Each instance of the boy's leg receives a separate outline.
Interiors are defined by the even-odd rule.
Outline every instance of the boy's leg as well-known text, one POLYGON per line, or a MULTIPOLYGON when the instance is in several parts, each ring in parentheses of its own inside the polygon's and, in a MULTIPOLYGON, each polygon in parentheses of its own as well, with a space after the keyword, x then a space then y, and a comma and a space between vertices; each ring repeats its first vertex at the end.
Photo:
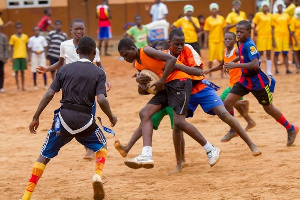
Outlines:
POLYGON ((19 89, 20 91, 19 82, 18 75, 18 71, 15 71, 15 78, 18 91, 19 89))
MULTIPOLYGON (((212 67, 212 62, 211 60, 208 64, 210 70, 212 67)), ((212 73, 209 73, 209 77, 211 78, 212 77, 212 73)))
POLYGON ((25 75, 23 74, 25 74, 23 69, 21 72, 22 89, 24 92, 25 90, 25 75))
POLYGON ((0 93, 2 88, 3 90, 4 76, 4 62, 2 61, 0 61, 0 93))
POLYGON ((36 82, 37 78, 37 73, 35 72, 33 72, 33 81, 35 88, 37 85, 37 80, 36 82))
POLYGON ((30 200, 30 198, 36 186, 38 181, 42 175, 46 166, 46 165, 50 160, 52 158, 58 155, 58 153, 61 147, 62 147, 73 139, 73 137, 65 137, 55 134, 57 133, 53 130, 51 128, 48 132, 44 143, 40 155, 34 164, 31 177, 27 185, 26 189, 22 198, 22 200, 30 200))
POLYGON ((249 101, 245 100, 241 100, 237 101, 234 105, 234 107, 247 122, 248 123, 245 129, 245 131, 247 131, 252 128, 256 126, 256 124, 254 120, 250 117, 248 113, 249 113, 249 101))
POLYGON ((135 130, 131 137, 126 146, 121 145, 121 144, 118 139, 116 139, 114 145, 115 147, 121 155, 121 156, 126 157, 128 153, 133 146, 136 142, 136 141, 142 137, 142 131, 141 124, 139 124, 138 128, 135 130))
POLYGON ((294 58, 297 71, 296 72, 298 75, 300 72, 300 50, 296 51, 294 51, 294 56, 295 54, 294 58))
POLYGON ((289 69, 288 56, 288 52, 287 51, 283 51, 282 53, 284 62, 286 69, 286 74, 291 74, 292 73, 289 69))
POLYGON ((44 75, 43 73, 44 84, 46 90, 47 88, 46 89, 47 86, 47 77, 46 73, 44 75))
POLYGON ((176 173, 181 172, 182 168, 183 168, 182 164, 185 162, 184 153, 185 144, 184 140, 183 133, 180 129, 176 128, 173 127, 173 142, 175 151, 176 163, 177 163, 175 169, 170 172, 170 174, 172 174, 176 173))
POLYGON ((229 125, 246 143, 252 152, 254 156, 260 155, 261 153, 259 149, 257 147, 251 140, 246 133, 237 120, 232 116, 229 113, 225 108, 223 105, 221 105, 214 108, 213 109, 214 113, 223 121, 229 125))
POLYGON ((275 70, 275 74, 279 74, 278 67, 278 57, 280 52, 274 52, 274 60, 273 58, 274 62, 275 70))

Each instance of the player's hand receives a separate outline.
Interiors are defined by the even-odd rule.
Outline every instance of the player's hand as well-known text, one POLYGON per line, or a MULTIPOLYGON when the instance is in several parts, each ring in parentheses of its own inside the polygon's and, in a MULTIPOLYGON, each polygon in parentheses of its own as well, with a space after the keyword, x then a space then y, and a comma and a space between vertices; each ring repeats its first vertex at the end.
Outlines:
POLYGON ((210 74, 211 72, 211 70, 206 70, 203 72, 206 76, 206 74, 210 74))
POLYGON ((116 116, 112 115, 112 118, 110 120, 112 128, 113 127, 114 127, 117 122, 118 121, 116 116))
POLYGON ((150 87, 154 87, 155 89, 154 90, 156 91, 160 91, 164 89, 164 82, 163 82, 160 80, 158 80, 158 81, 151 85, 150 87))
POLYGON ((109 81, 106 81, 106 90, 107 92, 110 91, 111 87, 111 85, 109 81))
POLYGON ((223 71, 226 76, 229 76, 229 70, 224 68, 223 67, 223 71))
POLYGON ((231 62, 226 63, 224 65, 224 69, 227 70, 235 68, 235 63, 231 62))
POLYGON ((36 71, 40 74, 45 74, 47 72, 47 68, 42 66, 38 66, 36 69, 36 71))
POLYGON ((138 84, 138 93, 141 95, 145 95, 149 94, 147 91, 148 87, 149 88, 147 84, 138 84))
POLYGON ((39 125, 39 119, 33 119, 29 126, 29 129, 31 133, 36 134, 37 132, 36 131, 39 125))
POLYGON ((140 73, 138 73, 140 74, 136 76, 136 82, 142 84, 147 84, 148 83, 152 80, 151 77, 148 76, 144 74, 140 73))

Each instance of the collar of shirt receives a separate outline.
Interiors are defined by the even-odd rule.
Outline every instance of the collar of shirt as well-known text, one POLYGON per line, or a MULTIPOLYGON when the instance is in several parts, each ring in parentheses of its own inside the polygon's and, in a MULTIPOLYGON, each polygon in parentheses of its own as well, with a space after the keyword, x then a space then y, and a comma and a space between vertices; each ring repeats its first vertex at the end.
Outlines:
POLYGON ((85 58, 82 58, 77 61, 82 62, 88 62, 93 63, 91 61, 85 58))

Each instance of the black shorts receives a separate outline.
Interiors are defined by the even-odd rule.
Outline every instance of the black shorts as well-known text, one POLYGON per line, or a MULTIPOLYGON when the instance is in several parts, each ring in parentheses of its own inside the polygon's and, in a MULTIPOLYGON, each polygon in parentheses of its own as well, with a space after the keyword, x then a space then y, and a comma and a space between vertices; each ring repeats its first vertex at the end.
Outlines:
POLYGON ((263 89, 258 91, 252 90, 250 90, 243 86, 241 83, 237 82, 237 84, 236 82, 232 88, 229 93, 232 93, 240 96, 244 96, 248 94, 250 92, 253 94, 261 105, 269 105, 272 103, 273 99, 273 98, 268 85, 263 89))
POLYGON ((171 108, 172 107, 176 114, 183 115, 187 114, 188 110, 190 97, 192 89, 192 81, 189 79, 184 78, 186 79, 174 80, 169 82, 165 84, 165 90, 167 94, 168 104, 171 108))
POLYGON ((161 110, 162 109, 168 106, 168 101, 167 94, 165 90, 164 90, 157 92, 150 100, 148 103, 149 104, 158 105, 162 105, 162 106, 161 110))

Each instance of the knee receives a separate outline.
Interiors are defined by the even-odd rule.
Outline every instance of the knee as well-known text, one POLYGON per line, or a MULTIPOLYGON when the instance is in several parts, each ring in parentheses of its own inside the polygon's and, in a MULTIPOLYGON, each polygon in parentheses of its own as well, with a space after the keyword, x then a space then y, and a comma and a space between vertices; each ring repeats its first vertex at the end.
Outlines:
POLYGON ((272 115, 273 111, 272 106, 270 105, 266 106, 263 106, 264 109, 267 114, 272 115))
POLYGON ((176 130, 176 132, 180 132, 180 130, 183 130, 184 126, 184 121, 181 121, 177 120, 179 121, 174 120, 174 130, 176 130))
POLYGON ((232 117, 228 111, 223 111, 219 113, 218 116, 222 121, 226 122, 226 123, 230 121, 231 118, 233 118, 233 115, 232 117))
POLYGON ((223 102, 225 107, 227 111, 229 111, 233 109, 233 105, 230 101, 226 101, 226 100, 225 98, 224 102, 223 102))

